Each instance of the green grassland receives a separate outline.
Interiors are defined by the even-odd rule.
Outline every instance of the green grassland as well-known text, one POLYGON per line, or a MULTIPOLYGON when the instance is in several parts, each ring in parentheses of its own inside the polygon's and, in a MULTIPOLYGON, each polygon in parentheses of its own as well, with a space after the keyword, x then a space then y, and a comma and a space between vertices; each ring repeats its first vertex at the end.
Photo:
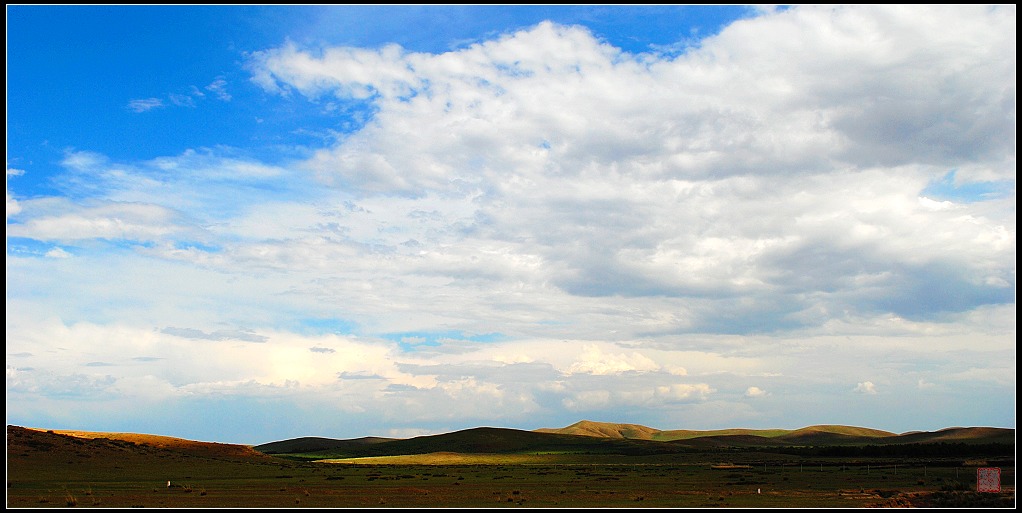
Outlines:
POLYGON ((171 507, 194 508, 361 507, 765 507, 969 506, 1014 507, 1014 447, 980 442, 969 446, 929 443, 933 453, 965 453, 969 455, 821 456, 822 447, 803 447, 797 450, 773 447, 693 447, 649 440, 617 440, 628 444, 608 444, 605 438, 567 435, 549 438, 542 433, 486 428, 405 440, 317 441, 320 446, 348 442, 343 451, 359 452, 351 447, 390 454, 343 456, 317 462, 321 453, 268 454, 213 446, 208 452, 100 437, 81 438, 8 426, 8 508, 59 507, 171 507), (1000 466, 1003 493, 974 493, 977 466, 1000 466), (448 451, 455 446, 475 448, 471 450, 448 451), (378 448, 399 443, 386 451, 378 448))

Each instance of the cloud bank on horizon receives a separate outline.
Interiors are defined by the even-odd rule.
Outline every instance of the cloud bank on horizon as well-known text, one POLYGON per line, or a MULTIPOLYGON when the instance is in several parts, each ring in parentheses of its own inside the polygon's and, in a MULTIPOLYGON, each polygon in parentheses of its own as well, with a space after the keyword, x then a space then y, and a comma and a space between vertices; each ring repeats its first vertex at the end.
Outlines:
MULTIPOLYGON (((900 432, 962 425, 1015 426, 1015 5, 995 6, 815 6, 739 11, 713 30, 694 30, 657 45, 629 32, 642 24, 614 26, 555 16, 433 42, 394 34, 421 30, 410 20, 444 11, 470 17, 471 9, 412 7, 387 10, 386 30, 363 40, 329 44, 328 27, 294 24, 284 39, 227 52, 232 57, 183 79, 165 61, 107 90, 81 87, 64 117, 42 115, 43 73, 16 52, 54 34, 18 32, 43 7, 8 7, 7 296, 7 423, 52 428, 147 432, 204 440, 257 443, 297 436, 409 436, 487 425, 528 429, 564 426, 581 419, 642 424, 661 429, 795 428, 813 424, 850 424, 900 432)), ((105 46, 104 66, 68 65, 65 90, 77 73, 126 73, 105 46)), ((319 21, 358 16, 357 7, 318 9, 319 21)), ((204 28, 237 10, 203 10, 204 28)))

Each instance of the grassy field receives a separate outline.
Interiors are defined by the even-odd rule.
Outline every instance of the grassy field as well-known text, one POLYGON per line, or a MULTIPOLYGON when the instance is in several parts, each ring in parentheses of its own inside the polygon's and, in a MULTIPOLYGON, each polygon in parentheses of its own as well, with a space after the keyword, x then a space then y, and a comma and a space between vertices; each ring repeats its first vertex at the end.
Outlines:
POLYGON ((811 507, 838 508, 880 506, 971 506, 1014 507, 1014 466, 1001 466, 1003 494, 974 493, 976 466, 990 463, 912 459, 859 460, 836 458, 801 459, 796 456, 754 452, 731 454, 692 453, 628 456, 609 454, 476 454, 440 453, 313 462, 269 456, 244 450, 244 446, 215 446, 204 452, 200 446, 185 450, 139 442, 102 438, 77 438, 47 432, 14 433, 8 427, 8 467, 7 504, 8 508, 95 507, 269 508, 284 507, 693 507, 811 507))
MULTIPOLYGON (((8 490, 8 507, 62 507, 68 505, 114 507, 483 507, 510 506, 549 507, 860 507, 882 505, 924 505, 930 494, 955 481, 969 489, 969 482, 955 479, 956 468, 846 468, 839 466, 807 469, 788 466, 727 470, 717 470, 705 465, 637 464, 553 464, 509 463, 429 465, 284 463, 279 465, 214 463, 203 465, 166 463, 158 475, 153 468, 71 475, 63 479, 45 478, 12 482, 8 490), (178 476, 168 489, 164 476, 178 476)), ((1014 506, 1013 492, 1007 502, 998 502, 993 494, 985 494, 991 505, 1014 506)), ((1011 473, 1001 478, 1015 479, 1011 473)))

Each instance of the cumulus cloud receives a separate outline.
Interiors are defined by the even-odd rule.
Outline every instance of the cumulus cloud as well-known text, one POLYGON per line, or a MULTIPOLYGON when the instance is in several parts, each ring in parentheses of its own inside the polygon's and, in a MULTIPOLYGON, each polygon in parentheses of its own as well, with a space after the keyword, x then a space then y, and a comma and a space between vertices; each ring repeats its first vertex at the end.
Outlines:
POLYGON ((1010 150, 1011 121, 1000 109, 1012 96, 997 80, 1010 75, 1011 60, 972 64, 968 81, 958 63, 988 55, 1010 41, 1010 30, 997 29, 1013 18, 977 6, 965 12, 956 9, 804 7, 736 23, 704 42, 702 48, 673 59, 629 55, 597 40, 583 28, 547 24, 441 55, 413 53, 392 45, 376 50, 328 48, 314 54, 291 45, 255 54, 256 81, 269 89, 292 88, 312 98, 328 94, 371 99, 382 109, 375 122, 346 145, 320 155, 315 162, 333 163, 334 173, 357 173, 363 185, 410 192, 423 187, 443 188, 509 169, 527 177, 554 170, 571 175, 617 163, 621 174, 662 178, 687 178, 764 172, 790 174, 833 165, 873 166, 876 153, 889 154, 884 165, 928 164, 933 158, 920 158, 937 148, 962 161, 984 155, 995 158, 1010 150), (420 152, 390 151, 398 142, 391 130, 423 123, 448 136, 423 149, 421 161, 403 160, 420 152), (932 40, 917 38, 916 27, 947 22, 958 19, 956 30, 931 35, 932 40), (460 143, 476 142, 473 154, 466 154, 460 143), (990 78, 992 82, 973 81, 972 71, 990 78), (771 41, 753 48, 749 40, 771 41), (911 107, 891 111, 895 102, 911 107), (889 134, 868 127, 891 129, 889 134))
POLYGON ((18 214, 21 212, 21 207, 16 199, 8 192, 6 194, 6 217, 9 218, 18 214))
POLYGON ((51 258, 69 258, 73 255, 60 247, 56 247, 49 250, 45 253, 45 256, 51 258))
MULTIPOLYGON (((292 89, 311 98, 332 95, 372 102, 379 110, 373 121, 335 147, 318 151, 305 165, 326 183, 363 195, 474 197, 477 205, 469 237, 503 243, 511 253, 540 259, 542 278, 572 296, 690 297, 687 315, 673 319, 675 329, 758 331, 782 318, 794 325, 816 322, 802 314, 809 298, 830 312, 891 310, 913 318, 1011 300, 1011 282, 1013 226, 1007 210, 978 222, 977 211, 933 207, 919 196, 941 163, 981 161, 997 166, 1012 149, 1004 138, 969 135, 989 126, 1008 134, 1013 120, 997 107, 1011 98, 991 82, 979 83, 956 74, 964 51, 980 56, 1009 46, 1010 31, 988 30, 1005 18, 978 8, 959 13, 943 8, 927 10, 806 7, 736 23, 691 52, 675 58, 626 54, 598 40, 583 28, 548 23, 440 55, 408 52, 394 45, 378 49, 329 48, 315 53, 290 44, 253 55, 257 82, 272 90, 292 89), (886 30, 945 21, 965 14, 976 18, 933 43, 886 30), (944 93, 914 90, 911 85, 937 80, 985 106, 941 102, 944 93), (912 97, 920 112, 891 113, 889 106, 868 100, 877 96, 912 97), (926 155, 933 137, 958 138, 959 155, 926 155), (876 137, 858 126, 892 126, 894 116, 919 116, 919 120, 900 120, 903 131, 876 137), (915 127, 946 118, 957 128, 932 136, 915 127), (777 44, 753 48, 744 42, 766 38, 777 44), (792 34, 809 34, 820 45, 806 45, 792 34), (932 51, 933 44, 956 49, 954 56, 932 51), (924 286, 939 278, 949 284, 938 291, 924 286), (982 45, 961 45, 975 35, 982 45), (875 43, 883 26, 884 44, 875 43)), ((981 76, 1010 76, 1003 61, 983 69, 981 76)))
MULTIPOLYGON (((175 157, 159 157, 146 162, 118 163, 97 152, 68 150, 60 163, 66 171, 56 185, 68 191, 69 197, 47 197, 19 200, 8 194, 8 218, 16 216, 17 222, 9 223, 9 234, 39 240, 85 241, 89 239, 128 240, 157 244, 149 248, 156 253, 171 247, 177 250, 198 246, 209 248, 214 236, 209 230, 213 228, 227 237, 214 245, 230 240, 234 236, 247 237, 245 220, 226 222, 241 212, 272 214, 270 205, 255 206, 271 198, 280 205, 299 206, 285 203, 288 197, 300 194, 304 186, 300 180, 281 180, 290 171, 250 159, 232 155, 230 150, 187 150, 175 157), (237 227, 236 231, 223 234, 225 225, 237 227)), ((253 218, 252 227, 257 232, 267 229, 274 231, 257 233, 256 237, 288 233, 290 226, 278 228, 275 222, 253 218)), ((329 219, 310 219, 314 226, 302 225, 303 230, 315 230, 315 222, 329 223, 329 219)), ((312 212, 321 211, 313 206, 312 212)))
POLYGON ((661 399, 667 402, 679 402, 706 399, 704 398, 715 391, 707 384, 701 383, 699 384, 673 384, 665 386, 660 386, 656 388, 656 396, 661 399))
POLYGON ((853 391, 856 393, 872 395, 878 394, 875 385, 870 381, 865 381, 857 384, 853 391))
POLYGON ((768 392, 755 386, 751 386, 746 389, 745 396, 751 398, 762 397, 768 395, 768 392))
POLYGON ((635 408, 677 407, 705 401, 716 390, 706 383, 673 383, 649 386, 643 381, 627 381, 613 384, 614 389, 592 388, 599 383, 606 387, 610 382, 603 380, 596 383, 589 383, 582 381, 568 382, 561 401, 563 407, 572 411, 584 411, 588 410, 605 411, 625 410, 635 408))
POLYGON ((95 152, 89 151, 84 151, 67 150, 61 164, 71 170, 82 171, 89 170, 101 166, 109 161, 105 156, 95 152))
POLYGON ((585 373, 598 375, 615 374, 633 371, 651 371, 659 369, 658 365, 650 359, 637 352, 629 354, 610 354, 603 352, 596 344, 584 348, 578 359, 565 370, 566 374, 585 373))
POLYGON ((606 390, 594 390, 590 391, 583 391, 575 393, 570 397, 563 399, 563 405, 566 409, 575 411, 594 410, 604 409, 612 405, 611 400, 611 392, 606 390))
MULTIPOLYGON (((716 393, 750 381, 744 397, 778 395, 819 405, 826 384, 857 382, 864 375, 917 392, 944 375, 973 386, 952 400, 969 405, 980 388, 1014 385, 1013 368, 989 362, 1012 360, 1015 280, 1014 129, 1014 6, 796 6, 736 22, 681 52, 626 53, 581 27, 545 22, 443 53, 411 52, 399 46, 306 48, 292 43, 250 54, 253 82, 289 101, 319 101, 326 116, 342 116, 344 104, 368 113, 353 130, 269 163, 226 147, 199 148, 143 161, 119 161, 89 150, 67 150, 56 186, 65 197, 7 197, 8 235, 76 255, 74 259, 8 258, 8 345, 45 371, 8 371, 17 391, 71 389, 81 383, 97 394, 122 394, 149 379, 160 397, 293 397, 390 422, 457 423, 479 418, 528 420, 534 413, 644 411, 672 427, 670 412, 718 412, 702 422, 762 415, 759 403, 716 393), (327 336, 299 319, 343 319, 349 326, 327 336), (39 290, 59 291, 57 302, 39 300, 39 290), (87 262, 87 281, 67 263, 87 262), (110 362, 100 370, 79 362, 110 362)), ((225 76, 204 88, 211 97, 229 101, 225 76)), ((206 94, 196 89, 169 102, 187 107, 206 94)), ((878 395, 872 380, 854 386, 855 393, 878 395)), ((152 97, 136 105, 136 113, 165 105, 152 97)))
POLYGON ((120 239, 144 241, 160 240, 173 234, 188 230, 176 221, 177 213, 161 206, 129 203, 110 203, 84 207, 54 202, 34 202, 22 203, 22 207, 30 205, 34 208, 53 208, 50 213, 36 216, 22 223, 8 224, 8 235, 29 238, 44 241, 73 241, 85 239, 120 239))

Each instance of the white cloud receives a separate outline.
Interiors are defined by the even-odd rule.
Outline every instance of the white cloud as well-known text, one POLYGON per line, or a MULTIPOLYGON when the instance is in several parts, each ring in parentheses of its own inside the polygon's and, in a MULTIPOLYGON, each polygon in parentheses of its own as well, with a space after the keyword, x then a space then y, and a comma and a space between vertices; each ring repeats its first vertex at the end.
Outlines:
MULTIPOLYGON (((69 206, 69 211, 47 215, 34 216, 23 223, 8 225, 8 235, 47 241, 72 241, 95 238, 146 241, 158 240, 186 229, 174 222, 178 214, 161 206, 126 203, 111 203, 88 207, 69 206)), ((45 205, 36 201, 22 202, 26 215, 38 205, 45 205)))
POLYGON ((156 98, 148 98, 144 99, 134 99, 129 102, 127 107, 134 112, 139 113, 146 112, 157 108, 161 108, 165 106, 163 100, 156 98))
POLYGON ((873 395, 878 394, 875 385, 870 381, 865 381, 857 384, 853 391, 857 393, 873 395))
POLYGON ((18 201, 8 192, 6 194, 6 216, 8 219, 12 216, 14 216, 20 213, 22 209, 18 201))
POLYGON ((173 104, 177 106, 188 107, 192 108, 197 107, 193 96, 178 94, 174 93, 170 93, 168 97, 173 104))
POLYGON ((751 386, 746 389, 745 396, 747 397, 754 398, 769 395, 766 391, 755 386, 751 386))
POLYGON ((470 377, 437 384, 439 388, 454 401, 462 400, 474 396, 481 395, 485 396, 492 401, 500 401, 504 396, 503 391, 495 383, 481 383, 474 378, 470 377))
MULTIPOLYGON (((845 282, 891 288, 957 267, 953 288, 1010 282, 1012 228, 1006 213, 979 221, 965 208, 935 210, 918 195, 936 170, 926 165, 931 159, 895 158, 900 167, 879 167, 855 148, 887 143, 842 130, 842 118, 888 116, 887 109, 851 114, 848 105, 869 106, 868 100, 850 100, 924 81, 928 73, 946 76, 961 57, 931 52, 930 43, 911 40, 871 47, 877 24, 859 22, 870 15, 896 26, 920 23, 905 10, 811 8, 794 9, 735 24, 691 53, 670 61, 630 56, 596 40, 585 29, 546 24, 442 55, 411 53, 393 46, 378 50, 326 49, 315 54, 290 45, 255 55, 254 66, 267 88, 292 88, 311 97, 333 94, 369 99, 381 110, 371 123, 333 148, 321 150, 305 164, 327 183, 363 194, 479 196, 472 236, 514 241, 508 250, 540 259, 552 284, 575 296, 646 295, 696 296, 743 294, 750 299, 744 317, 753 320, 772 307, 755 298, 786 290, 833 303, 830 309, 917 308, 905 298, 892 305, 869 305, 870 298, 823 294, 845 282), (787 49, 797 42, 790 35, 806 31, 822 41, 807 47, 797 40, 799 59, 770 48, 749 48, 744 42, 770 37, 787 49), (873 57, 893 64, 919 58, 929 65, 879 70, 866 59, 874 50, 886 52, 873 57), (846 76, 860 86, 863 67, 877 76, 868 88, 830 90, 846 76), (809 258, 812 275, 792 277, 792 263, 809 258), (824 19, 841 26, 836 32, 816 26, 824 19), (826 82, 791 80, 807 73, 826 82), (910 268, 889 269, 898 260, 910 268)), ((949 111, 953 106, 918 99, 959 123, 1008 123, 996 110, 949 111)), ((964 78, 949 84, 998 103, 1002 96, 964 78)), ((992 51, 1004 33, 983 34, 980 53, 992 51)), ((926 24, 957 15, 936 8, 922 13, 926 24)), ((996 162, 1010 147, 998 145, 980 157, 996 162)), ((691 316, 675 316, 677 326, 697 327, 691 316)), ((963 24, 961 31, 980 31, 982 22, 963 24)), ((946 44, 956 44, 965 34, 955 33, 946 44)), ((1004 73, 998 64, 983 73, 1004 73)), ((981 9, 963 13, 984 16, 981 9)))
POLYGON ((359 98, 367 98, 376 90, 390 96, 407 93, 410 89, 404 84, 414 78, 411 70, 399 63, 403 51, 398 45, 388 45, 376 50, 367 50, 355 48, 342 48, 326 49, 319 60, 299 51, 294 44, 289 42, 281 48, 252 54, 257 61, 253 68, 255 82, 271 90, 277 90, 279 83, 284 83, 308 95, 317 95, 340 86, 337 95, 359 98))
POLYGON ((46 252, 44 256, 51 258, 68 258, 72 256, 72 255, 63 249, 58 247, 55 247, 46 252))
POLYGON ((583 352, 579 355, 577 360, 568 367, 564 372, 568 374, 585 373, 597 375, 618 374, 625 372, 645 372, 659 370, 659 364, 637 352, 629 354, 610 354, 603 352, 597 345, 591 345, 583 348, 583 352))
POLYGON ((656 397, 667 402, 673 402, 697 400, 705 399, 707 396, 716 391, 706 384, 676 384, 678 383, 665 386, 660 386, 655 389, 656 397))
POLYGON ((399 429, 388 429, 382 436, 397 438, 413 438, 413 437, 439 434, 443 434, 431 430, 419 428, 403 428, 399 429))
POLYGON ((612 405, 610 391, 603 390, 580 391, 563 400, 563 406, 570 411, 574 411, 597 410, 606 408, 612 405))
POLYGON ((960 382, 981 383, 993 383, 1004 386, 1013 386, 1016 381, 1016 370, 1013 364, 1014 360, 1014 351, 1010 354, 1004 354, 1002 359, 992 364, 987 364, 980 366, 967 368, 956 372, 945 374, 946 379, 960 382))
POLYGON ((206 90, 212 92, 219 100, 227 102, 232 100, 232 95, 228 93, 226 88, 227 82, 223 77, 219 77, 205 87, 206 90))
MULTIPOLYGON (((825 403, 834 383, 858 383, 854 391, 888 401, 864 375, 892 390, 932 394, 931 381, 954 379, 961 392, 947 401, 963 406, 988 389, 1014 390, 1013 345, 1015 326, 1014 85, 1014 7, 797 6, 737 22, 679 55, 623 53, 584 28, 545 23, 442 54, 413 53, 398 47, 305 49, 291 43, 252 55, 253 79, 267 90, 335 105, 356 102, 374 114, 356 131, 326 138, 297 161, 264 162, 227 147, 200 148, 144 161, 117 161, 94 151, 67 150, 57 185, 68 197, 7 197, 8 235, 32 240, 76 258, 37 258, 46 251, 28 247, 8 254, 8 351, 24 354, 36 371, 12 371, 17 391, 75 389, 109 398, 150 382, 156 400, 303 398, 326 429, 333 411, 351 412, 409 434, 428 431, 406 419, 461 425, 480 418, 528 420, 566 409, 577 414, 640 411, 678 429, 677 418, 724 419, 818 423, 806 407, 825 403), (1001 180, 1013 188, 1001 197, 942 198, 927 188, 956 168, 954 187, 1001 180), (792 410, 764 412, 762 403, 715 392, 751 382, 745 397, 790 396, 792 410), (325 336, 311 319, 337 319, 338 334, 325 336)), ((914 414, 888 402, 880 420, 911 424, 914 414)), ((205 88, 212 97, 230 101, 223 76, 205 88)), ((169 101, 185 107, 206 94, 197 89, 169 101)), ((138 104, 138 112, 164 105, 153 97, 138 104)))
POLYGON ((107 162, 107 158, 99 153, 88 151, 72 151, 66 151, 64 158, 60 164, 72 170, 81 171, 86 171, 101 166, 107 162))
MULTIPOLYGON (((169 104, 178 107, 197 108, 196 99, 203 100, 207 95, 192 84, 186 94, 169 92, 166 96, 169 104)), ((137 113, 146 112, 155 109, 167 107, 168 103, 161 98, 152 97, 141 99, 133 99, 128 104, 128 109, 137 113)), ((229 102, 233 98, 226 88, 228 84, 225 78, 221 76, 211 82, 204 89, 212 93, 214 97, 223 102, 229 102)))
POLYGON ((920 205, 929 210, 935 211, 948 210, 958 208, 952 201, 936 201, 926 197, 920 197, 919 200, 920 205))
MULTIPOLYGON (((899 146, 920 154, 940 136, 944 152, 964 148, 966 141, 950 132, 928 134, 914 125, 947 120, 947 125, 976 131, 1012 127, 998 106, 1006 98, 996 79, 1010 76, 1010 59, 970 69, 992 82, 973 81, 957 74, 970 53, 979 59, 1011 42, 1011 30, 991 30, 990 23, 1010 23, 1010 18, 974 7, 960 13, 950 9, 836 8, 802 7, 734 24, 696 50, 674 60, 643 62, 600 43, 583 29, 547 24, 443 55, 408 53, 393 45, 379 50, 333 48, 314 55, 291 45, 255 55, 256 76, 268 87, 290 86, 311 97, 331 93, 368 99, 371 90, 381 111, 375 122, 346 145, 320 154, 316 162, 369 187, 403 191, 448 187, 452 178, 470 181, 480 172, 530 174, 547 170, 576 175, 590 166, 618 164, 620 173, 661 178, 757 172, 786 173, 828 165, 836 159, 861 159, 851 165, 873 166, 866 148, 887 154, 893 165, 915 163, 899 146), (917 26, 955 20, 957 30, 918 38, 917 26), (891 106, 876 100, 890 94, 912 101, 915 111, 891 112, 891 106), (423 134, 447 133, 426 145, 401 136, 413 125, 423 134), (992 104, 959 107, 943 99, 949 92, 992 104), (864 126, 903 126, 905 131, 876 136, 864 126), (919 84, 941 83, 951 90, 919 89, 919 84), (475 151, 450 151, 470 143, 475 151), (753 48, 749 40, 771 41, 753 48), (394 151, 400 143, 411 144, 405 151, 394 151), (475 155, 479 164, 466 166, 475 155)), ((990 131, 987 143, 968 135, 970 146, 1010 152, 1010 142, 990 131)))

